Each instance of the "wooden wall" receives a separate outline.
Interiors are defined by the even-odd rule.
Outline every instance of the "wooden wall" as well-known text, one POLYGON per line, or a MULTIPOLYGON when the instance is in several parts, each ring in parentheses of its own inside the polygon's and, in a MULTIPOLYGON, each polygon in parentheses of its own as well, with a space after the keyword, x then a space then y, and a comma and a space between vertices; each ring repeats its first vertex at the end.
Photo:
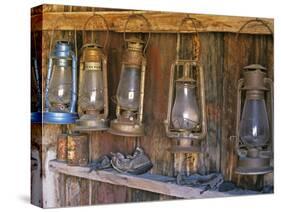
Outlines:
MULTIPOLYGON (((201 61, 204 67, 205 77, 208 135, 202 143, 204 151, 200 156, 201 165, 198 170, 202 173, 208 173, 218 171, 222 172, 226 180, 232 180, 245 187, 255 188, 257 181, 264 181, 255 177, 238 177, 234 172, 236 160, 233 143, 231 143, 229 137, 234 135, 235 129, 237 80, 241 77, 242 67, 252 63, 258 63, 268 68, 268 74, 273 80, 273 41, 271 35, 250 35, 246 34, 240 35, 237 42, 234 33, 216 32, 201 32, 200 36, 202 47, 201 61)), ((174 141, 166 137, 163 122, 166 118, 169 84, 170 66, 176 56, 176 34, 170 33, 153 33, 147 53, 148 64, 146 74, 145 89, 144 120, 146 127, 146 136, 139 138, 130 138, 112 135, 106 132, 90 132, 89 136, 91 143, 91 159, 96 159, 102 155, 118 151, 125 153, 132 153, 136 146, 141 146, 149 156, 153 163, 152 173, 174 176, 174 156, 168 150, 174 141)), ((154 193, 98 182, 91 181, 65 175, 51 176, 46 169, 43 176, 55 179, 55 185, 45 192, 51 193, 45 201, 45 207, 66 206, 143 201, 170 199, 175 198, 154 193)), ((120 74, 123 38, 121 33, 111 32, 108 56, 109 97, 115 96, 120 74)), ((43 145, 55 146, 57 135, 67 130, 64 126, 56 125, 51 125, 43 124, 43 145)), ((43 91, 45 87, 47 60, 51 31, 42 31, 42 63, 43 91)), ((43 151, 42 158, 43 167, 47 168, 48 160, 53 158, 56 150, 51 147, 43 151), (45 155, 50 155, 47 160, 45 155), (47 153, 50 150, 52 154, 47 153)), ((48 12, 57 11, 70 11, 69 7, 48 5, 44 7, 48 12)), ((110 100, 110 119, 115 118, 115 104, 110 100)), ((273 174, 264 177, 267 184, 273 184, 273 174)), ((89 8, 71 7, 72 11, 89 11, 89 8)), ((81 31, 78 31, 78 47, 82 45, 81 31)), ((190 40, 192 34, 187 34, 184 40, 190 40)), ((72 125, 66 128, 71 129, 72 125)))

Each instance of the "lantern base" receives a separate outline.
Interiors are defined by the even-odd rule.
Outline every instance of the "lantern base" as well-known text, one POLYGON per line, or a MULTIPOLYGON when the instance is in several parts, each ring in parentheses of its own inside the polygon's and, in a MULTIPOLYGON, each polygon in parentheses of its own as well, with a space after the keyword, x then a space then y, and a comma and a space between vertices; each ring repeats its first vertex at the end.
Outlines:
POLYGON ((40 112, 32 112, 31 115, 31 123, 42 123, 42 113, 40 112))
POLYGON ((144 136, 144 126, 133 122, 122 122, 117 120, 113 120, 112 122, 111 120, 110 128, 107 130, 112 134, 122 136, 137 137, 144 136))
POLYGON ((43 122, 49 124, 71 124, 75 123, 76 119, 78 119, 78 114, 76 113, 72 113, 54 112, 44 112, 43 115, 43 122))
POLYGON ((242 158, 240 157, 238 161, 238 165, 235 171, 236 174, 247 175, 260 175, 270 173, 274 170, 273 169, 270 165, 270 158, 252 158, 248 157, 242 158))
POLYGON ((79 131, 103 131, 108 129, 109 123, 107 119, 81 119, 81 118, 78 120, 76 120, 76 128, 75 126, 74 130, 79 131))

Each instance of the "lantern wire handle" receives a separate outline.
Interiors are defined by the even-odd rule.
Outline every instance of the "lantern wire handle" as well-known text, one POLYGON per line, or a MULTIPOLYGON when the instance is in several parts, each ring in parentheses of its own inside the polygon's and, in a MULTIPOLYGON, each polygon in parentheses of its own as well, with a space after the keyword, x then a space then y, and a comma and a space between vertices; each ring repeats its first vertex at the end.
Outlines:
MULTIPOLYGON (((54 21, 54 27, 52 31, 50 43, 49 52, 49 56, 51 56, 53 42, 55 31, 56 30, 58 29, 59 23, 58 25, 59 21, 63 20, 62 19, 66 20, 70 18, 66 17, 65 13, 63 13, 62 16, 57 17, 54 21)), ((75 29, 73 29, 75 34, 74 35, 75 39, 74 37, 75 41, 75 53, 77 57, 77 47, 76 32, 76 27, 73 28, 75 29)))
POLYGON ((201 23, 198 19, 190 17, 190 15, 186 15, 181 21, 178 27, 177 38, 177 45, 176 49, 177 53, 177 60, 179 59, 180 45, 181 42, 179 41, 181 40, 180 36, 181 28, 185 22, 189 21, 191 22, 193 27, 195 31, 195 42, 194 40, 195 48, 194 52, 195 56, 195 61, 199 61, 200 60, 201 50, 201 42, 196 24, 195 22, 199 22, 201 25, 201 23))
POLYGON ((148 37, 146 41, 146 43, 143 50, 143 54, 145 54, 147 48, 150 40, 151 34, 150 30, 151 26, 151 25, 147 18, 142 14, 132 14, 130 15, 129 15, 125 23, 124 27, 123 38, 125 42, 126 40, 126 32, 129 21, 133 19, 142 19, 146 24, 148 28, 148 37))
MULTIPOLYGON (((270 29, 270 25, 265 21, 261 19, 257 18, 249 20, 248 21, 244 23, 236 33, 235 40, 236 43, 238 43, 238 39, 241 33, 246 26, 251 23, 258 22, 256 23, 261 23, 270 33, 272 37, 273 38, 274 38, 274 34, 271 28, 270 29)), ((240 58, 236 57, 237 58, 236 60, 236 64, 239 64, 239 59, 240 58)), ((239 48, 239 45, 236 45, 236 48, 239 48)))
MULTIPOLYGON (((104 16, 101 15, 94 12, 93 11, 93 15, 88 18, 85 23, 83 29, 83 33, 82 37, 84 42, 85 38, 85 32, 87 24, 95 17, 97 17, 101 19, 104 23, 106 27, 106 37, 104 41, 104 44, 102 46, 103 49, 106 49, 108 44, 109 38, 109 27, 108 23, 104 17, 104 16)), ((85 47, 87 46, 84 46, 81 48, 85 47)))
POLYGON ((240 28, 236 33, 236 37, 235 40, 236 38, 236 42, 238 38, 245 27, 249 24, 255 22, 260 23, 269 31, 272 36, 272 38, 274 34, 272 30, 267 22, 261 19, 257 18, 255 19, 253 19, 249 20, 243 24, 240 28))

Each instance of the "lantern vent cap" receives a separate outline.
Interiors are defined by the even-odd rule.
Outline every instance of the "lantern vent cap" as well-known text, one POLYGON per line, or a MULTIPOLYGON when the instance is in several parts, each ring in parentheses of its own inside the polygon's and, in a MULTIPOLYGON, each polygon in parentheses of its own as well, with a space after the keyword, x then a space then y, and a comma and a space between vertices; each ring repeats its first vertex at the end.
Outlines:
POLYGON ((54 56, 59 57, 64 57, 68 58, 70 55, 71 50, 71 46, 69 42, 70 41, 64 40, 58 40, 55 45, 54 54, 54 56))
POLYGON ((264 78, 265 80, 266 73, 263 71, 267 69, 266 68, 258 64, 252 64, 245 67, 244 68, 244 74, 243 72, 244 78, 244 87, 241 88, 244 90, 268 90, 268 89, 265 85, 264 78))
POLYGON ((83 47, 85 48, 89 48, 100 49, 104 47, 100 44, 95 42, 91 43, 89 43, 84 45, 83 47))
POLYGON ((100 62, 100 60, 102 59, 102 55, 101 48, 103 47, 97 44, 93 43, 91 44, 87 44, 87 45, 84 50, 83 53, 84 57, 84 61, 91 62, 100 62))
POLYGON ((142 51, 145 42, 142 40, 136 37, 130 37, 132 38, 125 39, 125 40, 127 44, 127 46, 129 50, 138 51, 142 51))
POLYGON ((252 64, 247 66, 246 66, 242 69, 247 70, 259 70, 263 71, 268 70, 266 68, 259 64, 252 64))

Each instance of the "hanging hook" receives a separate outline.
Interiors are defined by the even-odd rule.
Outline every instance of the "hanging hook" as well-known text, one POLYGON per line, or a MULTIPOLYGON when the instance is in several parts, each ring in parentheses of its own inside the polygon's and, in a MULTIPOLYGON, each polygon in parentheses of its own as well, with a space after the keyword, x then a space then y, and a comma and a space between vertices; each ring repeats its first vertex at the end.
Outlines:
POLYGON ((133 14, 129 15, 125 24, 124 27, 123 37, 124 41, 128 40, 126 38, 126 32, 127 26, 130 20, 135 19, 140 19, 144 20, 144 21, 146 24, 148 28, 148 37, 146 41, 146 43, 143 50, 143 54, 145 54, 146 50, 150 40, 151 34, 150 30, 151 26, 151 25, 147 18, 142 14, 133 14))

